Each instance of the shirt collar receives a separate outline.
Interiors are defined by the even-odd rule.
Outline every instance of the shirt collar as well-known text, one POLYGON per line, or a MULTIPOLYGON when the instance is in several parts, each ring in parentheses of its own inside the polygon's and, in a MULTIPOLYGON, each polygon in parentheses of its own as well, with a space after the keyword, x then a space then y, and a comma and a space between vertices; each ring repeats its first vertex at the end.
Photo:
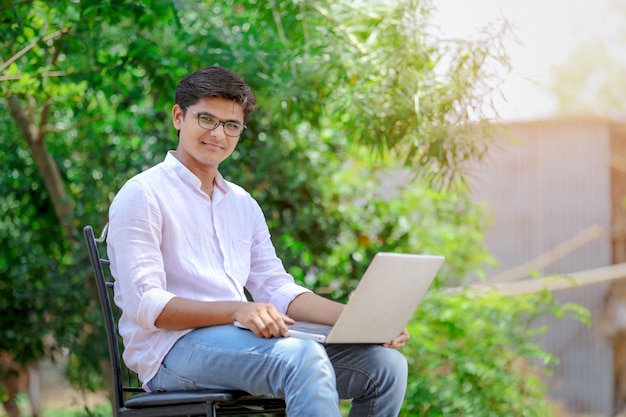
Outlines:
MULTIPOLYGON (((174 151, 171 150, 166 153, 165 162, 166 166, 176 173, 183 181, 197 188, 201 188, 201 180, 183 164, 174 156, 174 151)), ((215 189, 219 190, 221 193, 226 194, 228 191, 228 185, 222 175, 218 171, 214 180, 215 189)))

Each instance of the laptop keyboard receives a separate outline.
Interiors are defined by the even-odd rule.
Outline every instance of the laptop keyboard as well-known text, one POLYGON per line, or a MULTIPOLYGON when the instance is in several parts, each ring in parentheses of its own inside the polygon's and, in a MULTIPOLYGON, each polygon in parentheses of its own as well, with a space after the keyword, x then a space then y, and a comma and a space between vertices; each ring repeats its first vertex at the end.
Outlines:
POLYGON ((328 335, 332 329, 332 326, 314 323, 304 322, 298 322, 292 325, 288 325, 289 329, 295 330, 308 333, 328 335))

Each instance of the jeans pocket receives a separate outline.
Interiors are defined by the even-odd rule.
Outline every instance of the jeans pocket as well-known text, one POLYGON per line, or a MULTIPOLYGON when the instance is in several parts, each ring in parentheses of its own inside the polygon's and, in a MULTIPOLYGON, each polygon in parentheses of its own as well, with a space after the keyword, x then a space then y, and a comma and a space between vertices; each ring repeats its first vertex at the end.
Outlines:
POLYGON ((152 392, 157 391, 193 390, 199 389, 195 382, 186 378, 180 376, 170 370, 161 364, 158 373, 148 382, 148 387, 152 392))

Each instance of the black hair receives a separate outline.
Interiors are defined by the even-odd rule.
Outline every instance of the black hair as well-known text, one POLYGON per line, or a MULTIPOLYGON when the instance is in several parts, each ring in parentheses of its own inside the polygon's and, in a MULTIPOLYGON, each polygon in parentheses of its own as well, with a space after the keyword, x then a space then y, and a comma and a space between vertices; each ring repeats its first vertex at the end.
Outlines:
POLYGON ((188 107, 195 104, 201 99, 209 97, 221 97, 229 99, 236 103, 241 105, 243 110, 245 123, 256 107, 256 100, 251 88, 247 85, 242 77, 227 69, 217 66, 211 66, 196 71, 184 77, 179 83, 176 89, 175 96, 175 103, 180 106, 185 114, 188 107))

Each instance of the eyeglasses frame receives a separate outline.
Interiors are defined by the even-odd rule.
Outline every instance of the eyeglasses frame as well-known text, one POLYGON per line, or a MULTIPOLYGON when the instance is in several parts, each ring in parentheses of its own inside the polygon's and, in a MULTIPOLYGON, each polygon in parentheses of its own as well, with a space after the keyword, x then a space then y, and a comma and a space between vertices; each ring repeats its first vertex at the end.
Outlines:
POLYGON ((198 125, 200 128, 211 131, 218 129, 219 125, 223 125, 223 130, 225 135, 231 137, 237 137, 241 136, 247 127, 246 125, 241 123, 230 120, 224 121, 219 119, 215 116, 207 112, 197 112, 189 108, 186 108, 197 117, 198 125), (200 120, 201 116, 205 116, 206 115, 212 116, 218 120, 217 124, 212 128, 207 128, 201 125, 200 120), (226 123, 231 123, 236 124, 242 126, 241 132, 237 135, 231 135, 226 132, 225 127, 226 123))

